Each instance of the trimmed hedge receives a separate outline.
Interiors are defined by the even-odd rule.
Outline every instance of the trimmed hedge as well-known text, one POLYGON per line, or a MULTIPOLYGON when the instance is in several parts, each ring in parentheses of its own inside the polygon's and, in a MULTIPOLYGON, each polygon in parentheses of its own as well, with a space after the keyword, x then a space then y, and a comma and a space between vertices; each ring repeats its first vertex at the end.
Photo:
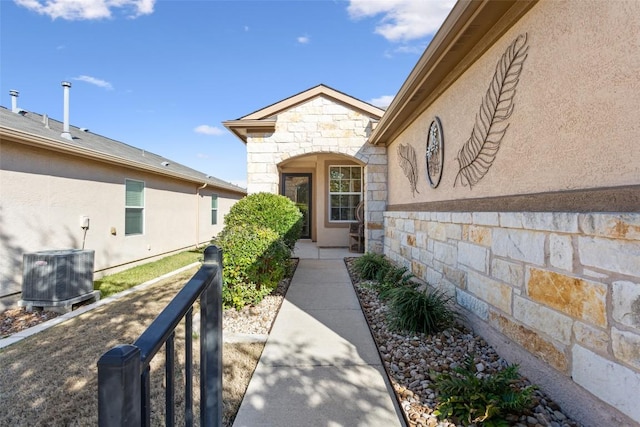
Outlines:
POLYGON ((292 251, 296 242, 300 237, 302 230, 302 214, 294 202, 285 196, 268 193, 255 193, 245 197, 233 205, 228 213, 225 217, 225 227, 240 226, 247 224, 259 225, 263 227, 267 227, 275 231, 292 251))
POLYGON ((223 296, 223 304, 225 308, 232 307, 240 309, 246 305, 258 303, 275 288, 288 270, 291 251, 283 242, 278 233, 269 228, 251 224, 231 226, 227 225, 217 238, 215 243, 223 250, 223 277, 224 281, 223 296))

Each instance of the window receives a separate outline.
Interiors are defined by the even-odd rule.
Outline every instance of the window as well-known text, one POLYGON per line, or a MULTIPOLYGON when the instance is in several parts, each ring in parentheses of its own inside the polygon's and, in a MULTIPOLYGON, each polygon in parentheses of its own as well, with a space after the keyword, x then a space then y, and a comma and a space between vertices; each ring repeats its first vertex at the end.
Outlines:
POLYGON ((218 195, 214 193, 211 197, 211 224, 213 225, 217 225, 218 205, 218 195))
POLYGON ((125 235, 132 235, 143 234, 144 226, 144 182, 126 179, 125 182, 126 191, 125 202, 125 235))
POLYGON ((329 217, 331 222, 347 222, 356 221, 356 208, 362 198, 362 168, 359 166, 329 166, 329 217))

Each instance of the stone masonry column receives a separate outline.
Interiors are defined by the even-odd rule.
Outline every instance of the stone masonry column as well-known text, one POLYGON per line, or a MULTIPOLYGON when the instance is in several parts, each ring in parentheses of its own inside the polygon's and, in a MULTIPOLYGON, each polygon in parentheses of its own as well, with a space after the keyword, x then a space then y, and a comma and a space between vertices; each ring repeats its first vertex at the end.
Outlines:
POLYGON ((384 246, 384 229, 383 224, 384 220, 383 215, 387 205, 387 173, 388 163, 386 151, 386 147, 382 146, 374 146, 366 144, 362 147, 361 154, 368 159, 364 170, 365 174, 365 247, 366 251, 378 253, 382 253, 384 246))
POLYGON ((279 175, 277 165, 279 162, 276 143, 265 141, 265 134, 257 134, 251 135, 247 138, 247 193, 252 194, 261 192, 265 192, 279 194, 279 175))

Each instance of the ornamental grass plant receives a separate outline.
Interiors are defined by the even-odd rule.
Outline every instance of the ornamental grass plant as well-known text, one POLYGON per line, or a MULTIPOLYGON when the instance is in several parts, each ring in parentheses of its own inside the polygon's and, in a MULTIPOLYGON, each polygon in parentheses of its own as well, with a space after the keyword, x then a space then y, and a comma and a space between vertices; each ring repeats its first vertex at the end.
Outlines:
POLYGON ((389 308, 388 319, 391 328, 400 331, 418 332, 430 334, 446 329, 455 324, 459 317, 452 304, 453 297, 438 289, 421 290, 415 285, 404 284, 388 291, 388 304, 389 308))
POLYGON ((354 265, 355 270, 362 280, 376 280, 384 274, 392 265, 391 263, 384 255, 371 252, 368 252, 355 260, 354 265))

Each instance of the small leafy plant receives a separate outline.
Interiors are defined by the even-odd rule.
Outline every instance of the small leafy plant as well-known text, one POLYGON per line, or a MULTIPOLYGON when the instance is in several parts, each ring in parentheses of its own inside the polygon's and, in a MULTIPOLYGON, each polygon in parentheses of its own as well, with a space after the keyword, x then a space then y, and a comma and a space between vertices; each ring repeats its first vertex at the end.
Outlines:
POLYGON ((463 423, 474 423, 487 427, 506 427, 510 425, 504 417, 510 413, 518 413, 530 406, 532 393, 537 388, 531 385, 520 389, 516 384, 520 381, 518 370, 518 365, 511 365, 499 372, 479 378, 476 371, 473 355, 469 355, 463 365, 454 368, 453 372, 440 374, 436 379, 435 385, 440 394, 440 402, 434 412, 440 419, 453 418, 463 423))
POLYGON ((423 291, 418 289, 416 285, 406 285, 394 288, 388 291, 389 321, 390 328, 401 331, 420 332, 430 334, 445 329, 453 325, 460 316, 453 308, 452 303, 453 297, 440 290, 434 289, 423 291))

